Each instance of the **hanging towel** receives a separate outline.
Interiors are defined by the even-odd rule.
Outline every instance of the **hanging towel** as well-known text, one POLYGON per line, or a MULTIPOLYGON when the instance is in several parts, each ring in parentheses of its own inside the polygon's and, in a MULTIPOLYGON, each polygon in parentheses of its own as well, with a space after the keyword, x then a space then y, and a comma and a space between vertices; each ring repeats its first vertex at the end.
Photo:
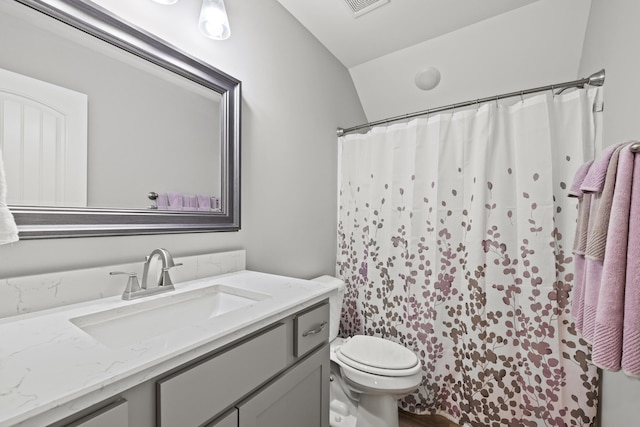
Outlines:
POLYGON ((572 314, 577 330, 581 332, 583 323, 584 287, 584 251, 579 251, 586 232, 583 237, 583 227, 586 231, 586 222, 589 219, 587 214, 589 210, 590 196, 585 200, 580 187, 586 176, 594 160, 592 160, 580 166, 576 173, 568 196, 578 198, 578 216, 573 248, 575 271, 575 283, 573 289, 572 314))
POLYGON ((635 157, 629 223, 629 234, 627 254, 627 264, 625 294, 624 317, 623 350, 621 367, 626 374, 635 377, 640 377, 640 154, 636 153, 635 157))
POLYGON ((611 203, 615 186, 615 178, 617 171, 619 152, 624 145, 617 145, 608 148, 593 164, 580 189, 586 194, 591 193, 591 200, 589 222, 587 229, 587 235, 583 254, 585 258, 583 268, 584 281, 583 300, 583 316, 582 333, 585 340, 591 344, 593 338, 597 307, 600 289, 608 223, 611 203), (595 234, 601 235, 604 240, 602 244, 602 259, 598 259, 588 256, 589 248, 595 251, 593 238, 595 234), (605 197, 604 191, 606 186, 607 193, 605 197))
POLYGON ((599 193, 584 193, 583 198, 589 202, 589 209, 587 225, 583 231, 579 255, 584 259, 582 276, 583 284, 582 298, 583 316, 582 333, 583 337, 588 343, 592 342, 596 311, 599 285, 599 282, 595 282, 589 278, 594 276, 593 265, 585 256, 588 239, 589 230, 593 229, 599 200, 601 196, 599 193))
POLYGON ((585 291, 583 295, 583 318, 582 333, 587 341, 591 342, 593 337, 597 305, 601 284, 607 234, 615 186, 619 156, 622 147, 618 147, 610 158, 603 190, 598 202, 598 207, 594 215, 595 219, 593 226, 589 230, 584 265, 584 275, 585 291), (590 314, 585 315, 585 311, 590 314))
POLYGON ((615 371, 620 370, 623 339, 623 328, 625 285, 630 206, 634 163, 634 155, 626 145, 620 152, 613 199, 606 243, 606 249, 597 304, 592 344, 592 359, 595 365, 604 369, 615 371))
POLYGON ((593 160, 590 160, 579 167, 576 173, 571 187, 568 193, 569 197, 576 197, 578 198, 582 196, 582 192, 581 188, 582 184, 588 173, 590 168, 593 163, 593 160))
POLYGON ((594 167, 591 168, 580 186, 581 191, 585 192, 598 193, 602 192, 605 184, 607 170, 611 158, 614 153, 623 147, 629 145, 630 141, 612 145, 602 152, 598 158, 594 163, 594 167))
POLYGON ((169 208, 169 204, 168 197, 167 193, 158 193, 157 200, 156 198, 157 208, 160 210, 166 210, 169 208))
POLYGON ((186 210, 197 210, 197 199, 195 195, 184 195, 183 200, 183 209, 186 210))
POLYGON ((198 194, 197 196, 198 210, 203 211, 210 211, 211 209, 211 197, 208 195, 202 194, 198 194))
POLYGON ((7 188, 4 167, 2 156, 2 152, 0 150, 0 245, 18 241, 18 229, 15 220, 6 203, 7 192, 7 188))
POLYGON ((183 197, 181 193, 172 192, 168 192, 169 209, 174 210, 182 210, 183 208, 183 197))
POLYGON ((593 228, 588 231, 587 244, 585 255, 587 259, 603 262, 606 248, 606 241, 611 210, 613 199, 617 170, 620 152, 624 146, 618 146, 612 154, 607 168, 606 175, 601 191, 602 193, 596 215, 596 219, 593 228))

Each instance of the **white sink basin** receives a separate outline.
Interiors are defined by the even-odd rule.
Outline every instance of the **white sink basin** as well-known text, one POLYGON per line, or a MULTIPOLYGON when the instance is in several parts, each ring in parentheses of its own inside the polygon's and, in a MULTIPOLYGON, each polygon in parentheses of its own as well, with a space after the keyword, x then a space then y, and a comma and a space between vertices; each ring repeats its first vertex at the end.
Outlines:
POLYGON ((209 287, 181 293, 171 292, 149 300, 137 300, 125 306, 77 317, 70 319, 73 324, 103 344, 110 347, 121 347, 130 346, 175 330, 199 323, 253 304, 270 297, 268 295, 244 290, 222 285, 214 285, 209 287))

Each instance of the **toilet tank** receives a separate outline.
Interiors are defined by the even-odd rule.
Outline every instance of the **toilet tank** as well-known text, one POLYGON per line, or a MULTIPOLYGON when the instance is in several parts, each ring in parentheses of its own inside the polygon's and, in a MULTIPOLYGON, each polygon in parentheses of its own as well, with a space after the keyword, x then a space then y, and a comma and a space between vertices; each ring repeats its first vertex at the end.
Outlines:
POLYGON ((342 307, 346 286, 345 282, 338 278, 332 276, 324 275, 311 280, 318 282, 337 285, 338 289, 333 292, 329 297, 330 311, 330 322, 329 341, 333 341, 337 337, 339 330, 342 307))

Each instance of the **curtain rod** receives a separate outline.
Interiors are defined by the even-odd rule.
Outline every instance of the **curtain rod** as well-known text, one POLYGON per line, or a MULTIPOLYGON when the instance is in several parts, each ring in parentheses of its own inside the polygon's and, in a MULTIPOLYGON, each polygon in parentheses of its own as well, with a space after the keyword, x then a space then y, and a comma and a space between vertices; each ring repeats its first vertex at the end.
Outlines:
POLYGON ((440 112, 457 108, 461 108, 491 101, 496 101, 510 97, 521 96, 549 90, 564 89, 574 87, 584 87, 584 85, 595 86, 603 86, 605 79, 605 70, 604 69, 592 74, 588 77, 572 81, 529 89, 478 99, 465 102, 452 104, 444 106, 393 117, 351 127, 346 129, 338 128, 337 133, 338 137, 342 136, 348 133, 365 128, 393 122, 415 117, 432 113, 440 112))

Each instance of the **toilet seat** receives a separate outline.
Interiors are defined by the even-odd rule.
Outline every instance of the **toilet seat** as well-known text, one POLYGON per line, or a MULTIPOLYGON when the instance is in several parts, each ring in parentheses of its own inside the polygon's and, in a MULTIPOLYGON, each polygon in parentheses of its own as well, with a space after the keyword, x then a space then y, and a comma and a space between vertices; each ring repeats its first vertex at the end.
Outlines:
POLYGON ((413 352, 399 344, 380 338, 369 336, 359 335, 347 340, 344 344, 337 348, 335 353, 337 358, 346 365, 352 368, 368 373, 382 376, 397 377, 410 376, 415 374, 421 370, 418 358, 413 352))

